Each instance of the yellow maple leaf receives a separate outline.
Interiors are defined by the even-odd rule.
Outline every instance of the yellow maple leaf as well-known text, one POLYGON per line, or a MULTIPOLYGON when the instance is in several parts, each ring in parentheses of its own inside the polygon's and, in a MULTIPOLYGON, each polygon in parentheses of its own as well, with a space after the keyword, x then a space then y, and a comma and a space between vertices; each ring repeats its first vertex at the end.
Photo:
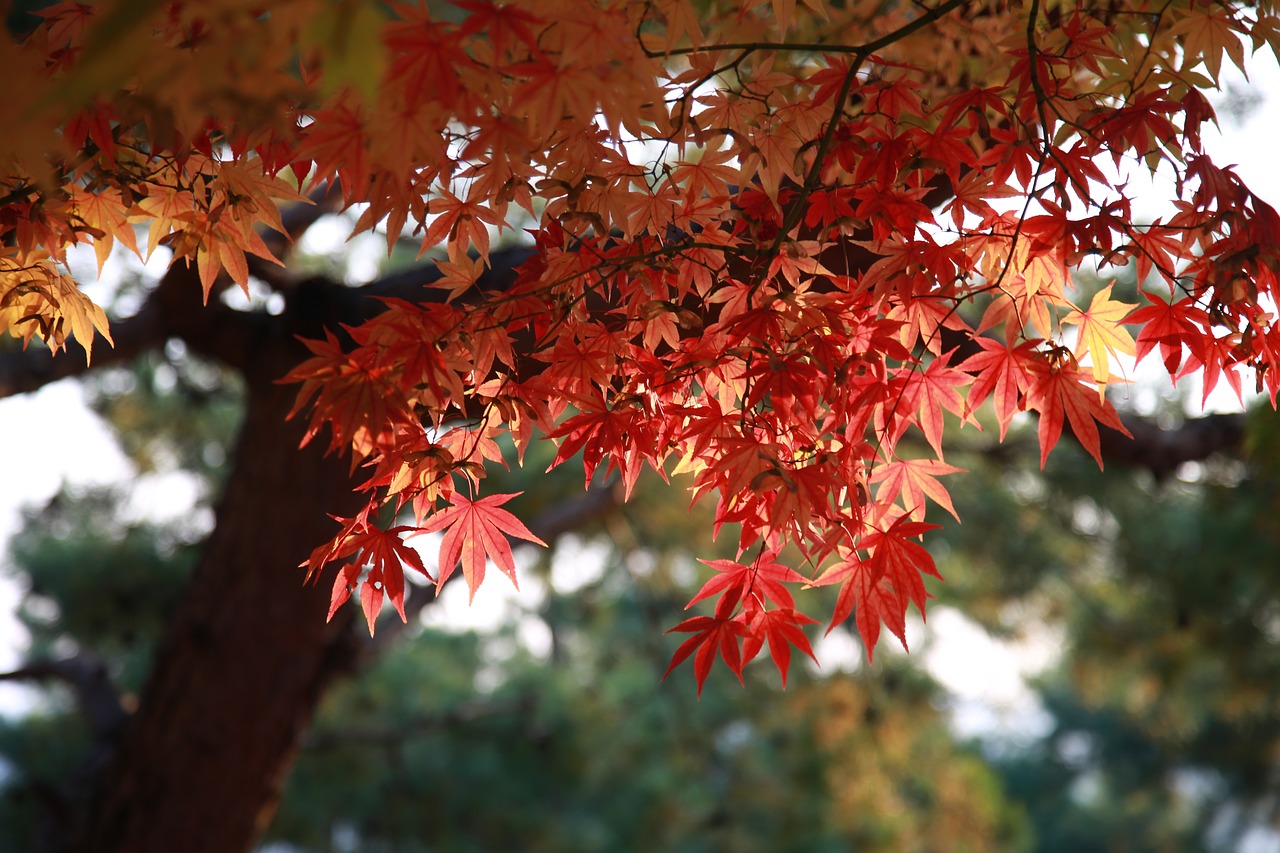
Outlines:
POLYGON ((1245 68, 1244 44, 1240 24, 1228 15, 1216 10, 1208 11, 1190 10, 1170 30, 1183 36, 1184 59, 1183 72, 1189 71, 1202 62, 1216 85, 1220 80, 1222 59, 1225 52, 1234 65, 1243 72, 1245 68))
POLYGON ((105 312, 82 292, 71 278, 60 271, 45 258, 20 259, 10 256, 0 256, 0 331, 22 339, 25 347, 33 337, 40 337, 55 352, 65 347, 68 334, 76 339, 85 350, 86 361, 90 361, 95 330, 113 345, 105 312))
POLYGON ((83 230, 91 236, 97 260, 99 276, 117 238, 135 255, 139 253, 133 228, 128 219, 128 210, 118 189, 106 188, 96 193, 90 193, 77 186, 72 186, 71 195, 76 213, 83 226, 83 230))
POLYGON ((1093 372, 1101 393, 1109 378, 1109 361, 1118 354, 1135 355, 1135 342, 1130 334, 1121 324, 1135 305, 1111 300, 1114 282, 1094 295, 1087 311, 1073 310, 1062 319, 1063 324, 1074 324, 1078 326, 1078 337, 1074 353, 1078 359, 1092 352, 1093 372))

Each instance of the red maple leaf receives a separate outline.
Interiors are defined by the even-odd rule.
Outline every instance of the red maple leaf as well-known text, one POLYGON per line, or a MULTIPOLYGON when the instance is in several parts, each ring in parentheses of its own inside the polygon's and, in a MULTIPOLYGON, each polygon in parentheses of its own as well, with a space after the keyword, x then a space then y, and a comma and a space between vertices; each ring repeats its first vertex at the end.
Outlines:
POLYGON ((1128 322, 1142 327, 1136 339, 1136 359, 1141 360, 1154 348, 1158 346, 1161 358, 1170 376, 1177 376, 1184 354, 1184 345, 1189 348, 1193 358, 1199 363, 1203 363, 1203 345, 1207 329, 1211 324, 1208 313, 1190 297, 1170 302, 1147 294, 1152 303, 1139 309, 1129 315, 1128 322))
POLYGON ((782 686, 786 687, 791 656, 791 646, 795 646, 816 663, 816 658, 807 637, 801 627, 807 624, 818 624, 818 620, 812 618, 791 608, 757 611, 750 623, 750 632, 745 638, 742 653, 743 664, 750 662, 759 652, 764 642, 768 642, 771 656, 781 676, 782 686))
POLYGON ((997 419, 1000 427, 1000 440, 1004 441, 1010 421, 1022 406, 1021 397, 1032 385, 1035 379, 1034 368, 1042 362, 1035 340, 1011 346, 979 336, 974 341, 984 350, 967 358, 963 363, 963 369, 976 373, 968 398, 969 410, 974 410, 992 395, 997 419))
POLYGON ((400 534, 417 532, 415 527, 400 526, 384 530, 367 523, 363 530, 349 534, 335 557, 358 552, 356 558, 340 570, 333 588, 328 616, 330 621, 340 606, 348 600, 362 570, 366 565, 370 566, 368 575, 361 585, 361 602, 371 636, 385 595, 391 602, 403 621, 407 621, 404 605, 404 579, 402 565, 407 564, 431 580, 418 552, 403 542, 400 534))
POLYGON ((420 530, 425 533, 446 530, 440 548, 437 588, 442 587, 455 570, 460 560, 472 599, 484 577, 487 560, 491 559, 518 586, 509 536, 546 546, 544 542, 528 530, 518 518, 499 506, 522 493, 492 495, 473 501, 456 492, 449 497, 453 506, 434 514, 420 530))
POLYGON ((783 608, 794 608, 794 600, 783 583, 803 583, 806 579, 793 569, 776 562, 777 551, 767 551, 749 565, 729 560, 700 561, 717 572, 686 605, 686 609, 703 600, 718 595, 722 596, 716 607, 717 615, 726 616, 741 602, 754 594, 761 597, 761 602, 755 608, 761 607, 763 600, 768 600, 783 608))
POLYGON ((888 505, 898 499, 910 516, 923 519, 926 514, 926 497, 945 509, 959 521, 959 517, 951 500, 948 490, 938 481, 937 477, 953 473, 959 473, 964 470, 935 459, 897 459, 877 466, 871 476, 871 483, 881 483, 875 494, 877 502, 888 505))
POLYGON ((898 593, 886 579, 878 575, 875 566, 851 554, 848 558, 831 567, 818 581, 818 585, 840 584, 832 620, 828 628, 828 632, 855 613, 855 623, 871 662, 883 622, 906 648, 905 625, 906 599, 898 593))
POLYGON ((956 387, 969 383, 972 379, 967 373, 949 366, 950 352, 932 360, 923 371, 915 370, 908 373, 906 386, 903 392, 903 410, 915 418, 930 445, 938 457, 942 457, 942 436, 944 428, 944 410, 949 411, 961 418, 962 424, 966 416, 964 401, 956 387))
POLYGON ((598 392, 594 397, 599 408, 587 410, 567 420, 547 436, 552 439, 563 438, 559 450, 550 468, 554 468, 581 451, 583 455, 585 481, 589 485, 597 468, 606 457, 609 461, 608 470, 620 469, 626 495, 629 498, 646 457, 652 457, 654 420, 634 406, 620 404, 609 409, 598 392))
POLYGON ((741 682, 743 662, 740 644, 743 637, 747 635, 747 628, 739 618, 727 619, 716 617, 696 616, 685 620, 666 632, 682 632, 695 634, 679 646, 673 656, 669 666, 662 676, 663 680, 695 651, 694 668, 699 698, 718 651, 721 657, 741 682))
POLYGON ((1099 467, 1103 467, 1097 423, 1101 423, 1131 438, 1115 410, 1099 393, 1097 387, 1091 384, 1092 374, 1065 362, 1044 368, 1037 382, 1028 393, 1028 407, 1040 413, 1038 432, 1041 448, 1041 467, 1043 468, 1050 452, 1059 439, 1065 417, 1080 444, 1092 455, 1099 467))
POLYGON ((862 558, 851 551, 839 562, 827 569, 814 583, 818 586, 841 584, 828 632, 852 614, 871 661, 882 623, 907 647, 905 632, 905 618, 908 605, 914 603, 923 616, 928 595, 921 574, 940 578, 931 555, 915 539, 939 526, 911 520, 909 516, 900 516, 884 530, 875 530, 862 539, 860 549, 869 551, 869 556, 862 558))

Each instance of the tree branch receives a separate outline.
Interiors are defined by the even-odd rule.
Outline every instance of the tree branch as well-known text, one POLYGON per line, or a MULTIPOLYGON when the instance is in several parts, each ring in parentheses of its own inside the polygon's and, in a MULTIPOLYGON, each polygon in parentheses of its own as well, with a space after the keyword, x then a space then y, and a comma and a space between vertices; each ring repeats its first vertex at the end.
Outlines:
POLYGON ((114 347, 106 347, 100 339, 92 365, 87 362, 84 349, 78 342, 68 339, 66 350, 56 355, 43 344, 24 349, 13 346, 0 347, 0 398, 31 392, 59 380, 84 374, 89 370, 126 362, 164 343, 168 336, 165 332, 161 313, 157 307, 148 303, 139 313, 112 326, 114 347))
POLYGON ((102 661, 87 652, 61 660, 39 660, 31 662, 16 670, 0 673, 0 681, 63 682, 71 689, 94 737, 100 740, 111 740, 128 716, 117 689, 111 680, 102 661))
POLYGON ((262 312, 236 311, 214 299, 207 305, 202 304, 202 292, 196 267, 178 262, 166 271, 137 314, 112 325, 113 346, 105 346, 105 340, 98 338, 93 361, 89 363, 80 342, 68 339, 65 351, 55 354, 42 344, 24 349, 8 345, 7 340, 0 345, 0 398, 31 392, 62 379, 80 376, 93 369, 126 363, 144 353, 162 346, 170 337, 182 338, 195 351, 242 370, 251 363, 266 336, 271 334, 275 319, 262 312))
MULTIPOLYGON (((388 298, 400 298, 412 301, 441 302, 445 296, 442 290, 432 291, 428 286, 442 276, 433 262, 428 262, 383 277, 356 288, 346 288, 367 297, 388 298)), ((513 284, 515 269, 534 255, 534 250, 530 247, 521 246, 494 252, 489 256, 489 267, 481 278, 478 289, 484 293, 503 292, 513 284)), ((378 312, 383 309, 378 305, 378 312)))
POLYGON ((925 9, 924 14, 894 31, 871 41, 858 45, 841 45, 836 43, 814 42, 737 42, 706 45, 695 48, 679 48, 663 52, 653 52, 641 46, 648 58, 668 57, 720 51, 793 51, 817 53, 869 55, 903 39, 961 6, 969 0, 948 0, 938 6, 925 9))
MULTIPOLYGON (((253 350, 252 340, 269 331, 261 313, 232 310, 211 297, 209 306, 203 305, 197 269, 185 263, 176 263, 165 272, 137 315, 112 324, 113 346, 102 346, 106 340, 96 339, 96 357, 90 365, 82 345, 69 337, 64 350, 56 355, 45 346, 19 348, 6 341, 0 342, 0 399, 33 391, 59 380, 79 376, 94 368, 125 363, 164 344, 169 337, 180 337, 200 353, 223 361, 234 367, 242 367, 253 350)), ((295 241, 322 217, 335 211, 342 199, 325 184, 308 194, 308 201, 290 205, 280 213, 284 232, 268 229, 263 238, 272 252, 282 259, 295 241)), ((254 256, 248 256, 251 274, 283 293, 292 291, 297 283, 283 268, 254 256)), ((210 297, 220 294, 232 283, 223 275, 210 297)), ((335 325, 344 318, 334 318, 335 325)))
POLYGON ((533 694, 526 694, 513 701, 497 702, 468 702, 437 713, 425 715, 412 720, 385 726, 348 727, 338 731, 311 734, 304 743, 304 749, 319 751, 352 746, 366 747, 370 746, 391 748, 401 745, 408 739, 484 719, 509 714, 527 715, 536 707, 537 697, 533 694))
POLYGON ((194 265, 176 263, 167 270, 150 296, 144 309, 154 307, 161 317, 162 343, 170 337, 181 338, 194 352, 219 361, 248 375, 264 349, 283 333, 280 319, 260 311, 240 311, 228 307, 217 298, 217 287, 204 304, 198 271, 194 265))
POLYGON ((1241 414, 1211 414, 1185 420, 1180 426, 1170 429, 1162 428, 1152 420, 1131 414, 1122 414, 1121 421, 1134 437, 1130 438, 1117 431, 1100 425, 1100 448, 1104 462, 1149 470, 1159 482, 1176 473, 1178 467, 1188 462, 1201 461, 1219 453, 1236 454, 1241 449, 1246 430, 1247 416, 1241 414))

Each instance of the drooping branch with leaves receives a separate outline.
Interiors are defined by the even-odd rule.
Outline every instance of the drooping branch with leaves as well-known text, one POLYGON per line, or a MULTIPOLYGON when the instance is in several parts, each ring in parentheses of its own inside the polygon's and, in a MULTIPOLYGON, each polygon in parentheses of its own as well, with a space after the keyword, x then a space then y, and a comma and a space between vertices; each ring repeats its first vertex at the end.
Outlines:
POLYGON ((715 528, 733 527, 739 550, 694 598, 715 598, 714 612, 685 620, 673 665, 692 657, 699 686, 718 657, 737 673, 766 645, 785 676, 792 648, 811 654, 795 596, 808 586, 839 585, 832 625, 852 617, 871 651, 883 625, 904 642, 908 606, 924 609, 934 561, 920 543, 929 504, 948 510, 946 440, 989 405, 1002 435, 1019 412, 1037 415, 1042 464, 1066 427, 1101 463, 1100 427, 1126 431, 1104 391, 1120 379, 1124 357, 1156 353, 1172 378, 1203 371, 1206 393, 1223 380, 1239 394, 1246 367, 1274 401, 1279 384, 1275 306, 1277 212, 1205 152, 1200 135, 1225 63, 1244 68, 1248 51, 1273 50, 1280 37, 1272 5, 1194 2, 1055 4, 947 0, 941 4, 548 0, 507 5, 461 0, 447 13, 417 4, 219 3, 55 3, 28 33, 0 44, 14 94, 0 102, 6 133, 0 151, 0 329, 56 349, 109 336, 106 315, 84 296, 64 266, 70 246, 92 244, 100 266, 116 244, 145 255, 166 250, 184 282, 207 301, 255 275, 298 293, 305 284, 265 270, 276 255, 267 233, 289 233, 278 206, 311 195, 360 210, 356 227, 441 250, 428 290, 411 300, 384 293, 380 313, 344 329, 312 330, 311 357, 280 372, 299 387, 295 416, 362 472, 363 504, 306 563, 312 578, 337 568, 330 614, 356 589, 371 629, 384 599, 403 610, 403 562, 426 574, 401 537, 444 530, 437 583, 461 567, 473 591, 489 558, 515 577, 508 537, 537 539, 483 487, 486 463, 507 463, 504 436, 519 460, 537 435, 558 443, 557 466, 582 453, 587 480, 615 470, 629 493, 643 468, 686 478, 694 499, 715 501, 715 528), (1078 292, 1071 271, 1083 262, 1137 266, 1143 305, 1078 292), (532 224, 533 248, 511 276, 491 272, 493 235, 532 224), (1167 192, 1167 213, 1140 218, 1130 188, 1145 173, 1167 192), (913 430, 924 437, 929 457, 902 441, 913 430))

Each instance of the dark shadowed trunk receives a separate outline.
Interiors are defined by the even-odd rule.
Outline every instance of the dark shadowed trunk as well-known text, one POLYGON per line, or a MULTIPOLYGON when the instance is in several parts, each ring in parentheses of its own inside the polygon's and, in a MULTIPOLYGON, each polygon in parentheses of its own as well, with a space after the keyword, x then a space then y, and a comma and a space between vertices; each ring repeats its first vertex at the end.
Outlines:
POLYGON ((354 649, 348 610, 327 625, 328 584, 300 588, 303 572, 295 567, 335 529, 326 512, 355 511, 356 503, 345 459, 324 458, 314 446, 298 452, 301 425, 284 421, 296 389, 270 383, 284 371, 268 357, 248 380, 247 413, 215 527, 205 546, 184 601, 173 620, 140 703, 102 775, 78 847, 85 850, 142 853, 169 851, 232 853, 249 849, 273 815, 281 786, 324 687, 350 664, 354 649))

